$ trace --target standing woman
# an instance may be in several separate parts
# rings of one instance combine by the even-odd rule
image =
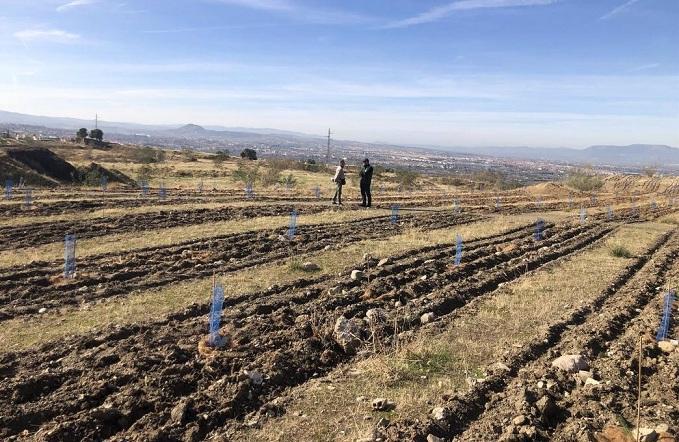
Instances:
[[[337,204],[342,205],[341,197],[342,195],[342,187],[346,184],[345,171],[344,172],[345,162],[343,158],[339,163],[339,166],[337,167],[335,175],[332,180],[336,185],[336,190],[335,194],[333,198],[333,204]]]

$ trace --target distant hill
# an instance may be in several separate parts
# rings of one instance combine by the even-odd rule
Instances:
[[[245,137],[251,135],[267,135],[290,136],[301,138],[318,138],[319,136],[277,129],[210,126],[205,127],[194,124],[187,124],[182,126],[174,125],[152,125],[122,122],[112,122],[99,120],[98,127],[106,133],[112,133],[130,135],[141,133],[147,133],[166,132],[187,135],[201,135],[222,136],[226,134],[236,134],[236,136]],[[0,110],[0,123],[18,124],[70,130],[74,131],[81,127],[90,128],[94,127],[94,119],[89,120],[73,118],[40,116],[4,111]]]
[[[211,130],[195,124],[186,124],[186,125],[176,128],[167,129],[155,132],[161,134],[190,139],[196,138],[201,139],[226,140],[256,140],[271,134],[262,134],[254,132],[241,132],[229,130]]]
[[[634,144],[625,146],[603,145],[591,146],[584,149],[560,148],[501,147],[457,148],[452,150],[463,152],[515,159],[564,162],[574,164],[583,164],[619,166],[653,166],[660,165],[666,167],[679,168],[679,149],[671,146],[658,145]]]
[[[626,146],[611,146],[607,145],[591,146],[584,150],[585,154],[591,162],[599,164],[629,164],[650,165],[679,166],[679,149],[664,145],[652,145],[635,144]]]
[[[667,168],[679,168],[679,149],[670,146],[660,145],[635,144],[626,146],[598,145],[583,149],[563,148],[497,147],[473,147],[451,148],[427,146],[417,146],[423,148],[512,159],[606,166],[628,167],[659,166]],[[251,142],[283,146],[287,143],[320,143],[323,137],[319,135],[311,135],[283,130],[217,126],[204,127],[196,124],[174,125],[148,125],[129,123],[99,121],[98,126],[108,135],[126,135],[129,142],[139,142],[138,134],[153,137],[152,141],[160,145],[172,145],[171,140],[179,140],[182,145],[187,140],[209,140],[216,143],[231,142]],[[73,134],[80,127],[92,128],[94,121],[71,118],[37,116],[4,111],[0,111],[0,123],[39,126],[69,131]],[[361,145],[367,148],[376,149],[383,147],[402,149],[406,146],[398,146],[388,143],[366,143],[337,139],[333,141],[337,145]]]

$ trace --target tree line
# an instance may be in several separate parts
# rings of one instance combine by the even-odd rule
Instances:
[[[104,134],[102,130],[97,128],[89,130],[89,133],[87,128],[80,128],[76,134],[76,139],[79,141],[83,140],[88,137],[102,142]]]

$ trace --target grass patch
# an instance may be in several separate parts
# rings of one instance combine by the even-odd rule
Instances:
[[[627,248],[621,244],[612,244],[609,249],[611,256],[613,256],[617,258],[632,258],[633,256],[632,252]]]
[[[288,267],[290,271],[294,272],[305,273],[313,273],[320,272],[321,270],[320,266],[305,266],[305,262],[306,263],[310,261],[304,261],[297,259],[293,259],[288,263]]]
[[[432,348],[412,349],[406,349],[400,357],[393,358],[390,362],[390,370],[395,373],[397,378],[412,380],[418,379],[424,376],[434,374],[442,374],[449,373],[454,365],[456,357],[450,350],[444,346],[437,346]]]

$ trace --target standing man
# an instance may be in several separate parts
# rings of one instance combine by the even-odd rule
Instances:
[[[363,167],[360,172],[360,187],[362,198],[362,207],[371,207],[371,184],[373,173],[373,168],[370,164],[368,158],[365,158],[363,162]]]
[[[339,163],[339,165],[336,169],[335,176],[331,179],[336,185],[336,191],[332,203],[342,205],[341,196],[342,198],[342,188],[346,183],[345,170],[344,172],[345,162],[343,158]]]

